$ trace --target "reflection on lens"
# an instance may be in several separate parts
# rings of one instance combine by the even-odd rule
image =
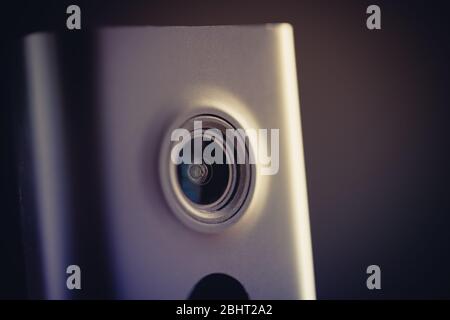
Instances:
[[[211,170],[210,166],[203,163],[199,164],[193,164],[189,165],[188,170],[188,176],[191,180],[194,183],[200,185],[207,183],[211,176],[212,171]]]
[[[178,180],[182,190],[188,199],[197,204],[206,205],[214,203],[220,199],[226,193],[230,178],[230,168],[229,164],[216,164],[218,163],[208,164],[203,162],[200,164],[188,164],[182,163],[177,166],[177,172]],[[205,148],[212,141],[202,141],[202,153]]]

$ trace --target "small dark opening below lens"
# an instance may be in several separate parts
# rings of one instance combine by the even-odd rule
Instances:
[[[248,294],[243,286],[239,281],[232,277],[228,275],[220,273],[214,273],[206,276],[199,281],[194,287],[192,291],[189,296],[189,300],[249,300]]]

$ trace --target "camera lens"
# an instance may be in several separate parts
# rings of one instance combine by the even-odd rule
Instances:
[[[196,204],[203,205],[210,205],[219,201],[226,192],[230,184],[230,165],[226,164],[216,164],[218,163],[206,164],[202,159],[202,162],[198,164],[194,163],[190,164],[182,163],[177,166],[177,176],[181,189],[189,200]],[[202,141],[202,152],[208,145],[212,143],[211,141]]]
[[[249,200],[255,176],[255,165],[248,162],[244,163],[236,163],[238,153],[249,156],[249,145],[243,135],[235,128],[239,128],[234,120],[228,121],[221,117],[211,114],[201,114],[187,118],[184,122],[174,126],[175,129],[184,129],[187,134],[183,134],[183,141],[172,141],[169,150],[164,152],[165,157],[162,158],[162,172],[161,177],[164,186],[169,175],[170,188],[164,188],[170,205],[182,221],[198,230],[211,230],[211,225],[221,224],[230,220],[235,221]],[[171,161],[172,150],[177,150],[180,161]],[[229,141],[227,136],[228,130],[235,132],[236,136]]]

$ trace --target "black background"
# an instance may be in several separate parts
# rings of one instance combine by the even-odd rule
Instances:
[[[24,263],[21,248],[20,218],[18,208],[17,160],[14,117],[16,94],[20,85],[17,65],[20,61],[18,41],[23,34],[38,30],[64,30],[66,19],[65,9],[70,4],[78,4],[82,11],[82,28],[87,29],[102,25],[195,25],[248,24],[272,22],[289,22],[294,26],[310,208],[317,290],[319,299],[350,298],[450,298],[450,170],[449,143],[450,129],[449,68],[448,11],[443,1],[155,1],[10,1],[1,3],[1,149],[0,268],[0,298],[26,298]],[[366,267],[371,264],[380,265],[382,272],[382,291],[369,291],[366,287]],[[382,30],[370,31],[366,28],[366,7],[371,4],[380,5],[382,13]]]

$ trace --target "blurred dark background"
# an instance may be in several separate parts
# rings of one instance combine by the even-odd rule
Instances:
[[[106,25],[191,25],[254,24],[272,22],[289,22],[294,26],[307,174],[318,299],[333,299],[450,298],[450,171],[449,140],[450,134],[449,61],[450,51],[448,11],[443,1],[137,1],[18,1],[1,2],[1,60],[1,125],[0,298],[26,298],[25,274],[18,202],[16,127],[14,123],[17,97],[20,87],[20,37],[27,33],[39,30],[65,30],[67,5],[78,4],[81,8],[83,30]],[[380,5],[382,14],[382,30],[370,31],[366,28],[366,7],[371,4]],[[366,287],[366,267],[372,264],[380,265],[382,273],[382,290],[369,291]]]

